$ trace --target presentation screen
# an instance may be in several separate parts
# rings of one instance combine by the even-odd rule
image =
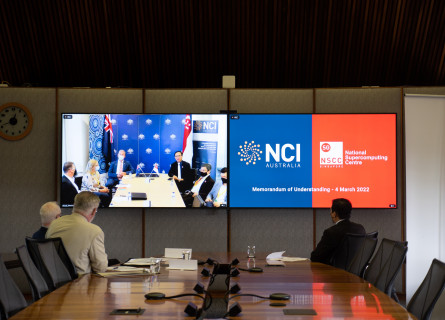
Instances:
[[[229,155],[229,203],[231,207],[300,208],[329,208],[333,198],[348,198],[354,208],[397,208],[396,177],[396,114],[231,114],[229,121],[230,134],[229,139],[230,150]]]
[[[220,171],[227,166],[227,115],[217,114],[91,114],[63,113],[62,118],[61,154],[62,166],[60,173],[61,181],[61,206],[66,207],[72,206],[74,197],[80,191],[87,190],[95,193],[101,198],[101,207],[186,207],[182,194],[192,189],[203,164],[208,165],[205,171],[210,172],[206,181],[220,181]]]

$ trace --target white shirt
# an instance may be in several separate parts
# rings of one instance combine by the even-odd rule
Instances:
[[[181,164],[182,163],[178,162],[178,179],[181,179]]]
[[[199,193],[199,191],[201,187],[202,184],[209,175],[204,176],[206,177],[200,177],[195,183],[192,189],[191,190],[192,193]]]
[[[220,188],[215,199],[213,200],[216,202],[223,203],[227,202],[226,201],[227,185],[226,184],[222,184]]]

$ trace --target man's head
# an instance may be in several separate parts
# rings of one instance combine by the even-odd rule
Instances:
[[[227,178],[228,172],[227,167],[225,167],[221,169],[221,174],[220,174],[222,182],[225,183],[227,183]]]
[[[175,157],[175,159],[179,164],[182,160],[183,155],[182,151],[176,151],[174,155]]]
[[[88,191],[82,191],[75,196],[74,200],[74,204],[73,211],[82,215],[90,222],[94,219],[96,213],[100,203],[100,198],[93,193]]]
[[[76,173],[76,168],[74,164],[75,163],[68,161],[70,162],[65,162],[63,166],[63,170],[64,174],[70,177],[74,177]]]
[[[61,215],[61,210],[59,206],[56,202],[47,202],[41,206],[40,211],[41,225],[48,228],[52,221],[60,217]]]
[[[202,164],[200,170],[200,175],[204,177],[210,174],[211,169],[211,165],[209,164]]]
[[[125,151],[121,149],[122,150],[119,150],[118,154],[118,158],[121,162],[122,161],[125,159],[126,153]]]
[[[339,199],[335,199],[332,201],[331,212],[331,217],[334,223],[340,220],[345,219],[349,219],[351,214],[352,208],[352,206],[349,200],[342,198],[337,198]]]

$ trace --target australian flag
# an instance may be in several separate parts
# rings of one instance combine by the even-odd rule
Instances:
[[[113,150],[113,132],[111,120],[111,116],[110,114],[106,114],[104,119],[103,140],[103,145],[102,147],[104,160],[106,165],[106,171],[108,171],[109,167],[110,164],[112,160]]]

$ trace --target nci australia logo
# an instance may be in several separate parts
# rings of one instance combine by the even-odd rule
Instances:
[[[268,168],[300,168],[300,161],[301,155],[300,148],[300,144],[293,144],[287,143],[282,145],[280,144],[265,144],[265,148],[264,152],[265,158],[265,166]],[[253,141],[249,142],[245,141],[243,145],[240,145],[238,154],[240,157],[240,161],[245,163],[247,165],[251,164],[256,165],[259,161],[263,160],[263,151],[260,144],[257,144]]]

